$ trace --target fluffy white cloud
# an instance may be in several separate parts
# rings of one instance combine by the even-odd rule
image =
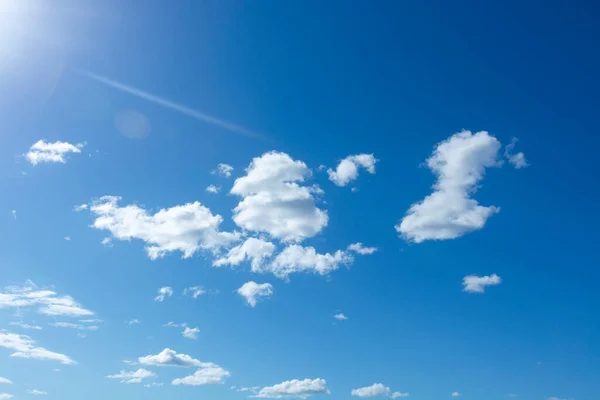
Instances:
[[[188,355],[184,354],[178,354],[173,350],[166,348],[157,355],[150,355],[138,358],[138,362],[143,365],[152,366],[162,366],[185,367],[202,367],[202,366],[211,363],[203,363],[199,360],[195,359]]]
[[[251,307],[255,307],[259,299],[259,298],[272,296],[273,292],[273,288],[271,284],[267,283],[259,284],[253,281],[245,282],[241,287],[237,289],[237,293],[245,298],[247,302]]]
[[[0,393],[0,400],[8,400],[14,397],[13,395],[6,393]]]
[[[438,177],[433,187],[434,191],[420,202],[413,204],[401,222],[395,226],[398,233],[407,240],[418,243],[428,240],[441,240],[458,238],[469,232],[483,228],[488,218],[500,210],[493,206],[486,207],[479,205],[477,201],[471,197],[476,190],[479,182],[483,179],[486,168],[500,165],[497,155],[501,145],[497,139],[484,131],[473,134],[469,131],[462,131],[439,143],[432,155],[427,161],[428,168]]]
[[[233,219],[237,225],[249,231],[268,233],[271,237],[286,241],[301,241],[306,238],[313,237],[323,229],[328,223],[328,217],[326,212],[316,207],[313,194],[323,193],[317,186],[310,187],[299,185],[312,175],[310,169],[303,162],[293,160],[288,154],[272,151],[254,159],[246,170],[247,175],[236,179],[230,193],[243,198],[234,209]]]
[[[200,286],[192,286],[194,287],[185,288],[183,292],[184,295],[189,295],[193,298],[196,299],[200,296],[206,293],[206,291]]]
[[[161,210],[154,214],[149,214],[148,211],[136,205],[119,206],[120,197],[110,196],[104,196],[92,203],[90,210],[96,217],[92,226],[97,229],[109,231],[114,239],[123,240],[139,239],[145,242],[148,256],[152,259],[157,259],[171,252],[179,251],[183,253],[183,258],[188,258],[201,250],[210,250],[214,251],[239,239],[239,234],[218,231],[223,218],[219,215],[213,215],[210,210],[198,202],[184,204]]]
[[[220,163],[215,170],[212,171],[212,174],[216,174],[229,178],[234,168],[230,165],[222,163]]]
[[[260,271],[263,262],[266,258],[271,257],[275,250],[275,246],[273,243],[257,238],[248,238],[243,244],[236,246],[229,250],[225,256],[214,261],[213,266],[234,265],[238,265],[247,260],[251,262],[252,270],[255,271]]]
[[[28,389],[27,392],[28,394],[35,395],[46,395],[49,394],[45,391],[43,391],[35,389]]]
[[[277,255],[273,262],[262,267],[258,272],[271,272],[276,276],[283,279],[287,279],[290,274],[302,272],[311,272],[325,275],[339,268],[340,265],[350,265],[353,261],[353,256],[344,251],[339,250],[332,254],[328,253],[319,255],[313,247],[304,247],[300,245],[290,245]]]
[[[490,275],[492,276],[483,276],[481,277],[474,275],[465,276],[463,279],[463,291],[471,293],[484,293],[485,287],[499,285],[502,281],[500,277],[495,274]]]
[[[410,395],[408,393],[394,392],[391,391],[391,388],[380,383],[375,383],[373,385],[352,390],[350,395],[364,398],[371,397],[387,397],[393,399],[404,397],[408,397]]]
[[[207,193],[217,194],[220,192],[221,188],[220,186],[216,186],[211,184],[205,189]]]
[[[342,160],[337,166],[336,170],[328,169],[327,171],[330,180],[340,187],[345,186],[350,182],[354,180],[358,177],[358,171],[359,167],[365,168],[369,173],[374,174],[375,172],[375,165],[378,160],[374,156],[373,154],[359,154],[357,155],[351,155]]]
[[[193,328],[187,327],[187,325],[182,333],[182,336],[189,339],[193,339],[193,340],[197,339],[198,335],[200,331],[197,327]]]
[[[375,253],[378,249],[375,247],[364,247],[363,243],[359,242],[358,242],[348,246],[348,250],[352,251],[361,255],[369,255]]]
[[[348,317],[344,315],[346,314],[340,313],[338,313],[333,316],[336,320],[340,320],[340,321],[344,320],[348,320]]]
[[[230,372],[215,364],[209,363],[203,363],[202,367],[197,370],[194,374],[181,378],[174,379],[171,385],[187,385],[196,386],[212,384],[223,384],[226,377],[230,376]]]
[[[29,281],[22,287],[13,286],[5,288],[4,292],[0,292],[0,308],[22,308],[26,307],[39,306],[38,311],[40,313],[53,316],[67,316],[72,317],[94,315],[92,311],[85,309],[70,296],[59,296],[55,291],[38,289],[34,282]]]
[[[505,148],[504,156],[508,159],[509,163],[515,167],[513,168],[519,169],[524,168],[529,166],[527,161],[523,152],[519,152],[515,154],[512,154],[518,140],[517,138],[513,138],[511,142]]]
[[[164,301],[166,297],[170,297],[173,295],[173,291],[171,287],[166,286],[158,289],[158,295],[153,299],[158,302],[162,302]]]
[[[40,163],[66,163],[65,156],[69,153],[80,153],[85,144],[79,144],[75,145],[65,142],[57,141],[53,143],[47,142],[43,140],[39,140],[31,146],[29,150],[25,155],[26,159],[34,166]]]
[[[1,347],[16,351],[9,356],[13,357],[33,359],[58,361],[63,364],[75,364],[77,363],[66,355],[50,351],[42,347],[36,347],[34,341],[28,336],[11,333],[4,331],[0,331],[0,347]]]
[[[121,370],[119,374],[111,375],[107,376],[107,378],[112,379],[116,379],[120,380],[120,383],[128,384],[137,383],[141,383],[144,379],[153,378],[157,376],[156,374],[152,372],[142,368],[135,371],[127,371]]]
[[[12,381],[6,378],[2,377],[0,377],[0,384],[12,384]]]
[[[313,380],[309,379],[300,380],[296,379],[283,382],[275,385],[262,388],[254,395],[251,397],[260,398],[272,398],[276,399],[285,398],[296,398],[305,399],[311,396],[330,394],[330,393],[326,385],[326,380],[318,378]]]

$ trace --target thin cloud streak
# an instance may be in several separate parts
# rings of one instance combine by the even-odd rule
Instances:
[[[261,138],[260,135],[246,128],[190,108],[133,87],[112,79],[84,70],[74,70],[79,74],[86,77],[116,89],[146,100],[159,105],[173,110],[188,116],[214,125],[233,132],[254,138]]]

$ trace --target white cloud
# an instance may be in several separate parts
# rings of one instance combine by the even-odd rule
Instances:
[[[107,376],[107,378],[112,379],[116,379],[120,380],[120,383],[130,384],[135,383],[141,383],[144,379],[153,378],[157,376],[156,374],[152,372],[142,368],[135,371],[127,371],[121,370],[119,374],[111,375]]]
[[[140,324],[141,322],[140,320],[136,319],[132,319],[130,320],[126,323],[130,326],[137,324]]]
[[[85,309],[70,296],[58,296],[56,292],[49,290],[38,289],[33,282],[29,281],[22,287],[13,286],[4,288],[4,292],[0,292],[0,308],[22,308],[26,307],[39,306],[38,311],[40,313],[53,316],[71,316],[69,317],[95,315],[92,311]]]
[[[404,397],[408,397],[410,395],[408,393],[394,392],[391,391],[391,388],[380,383],[376,383],[370,386],[351,390],[351,395],[363,398],[374,397],[387,397],[393,399]]]
[[[11,213],[14,219],[17,219],[17,212],[16,210],[12,210]]]
[[[574,399],[570,399],[555,397],[550,397],[546,400],[572,400]]]
[[[333,316],[336,320],[340,320],[340,321],[344,320],[348,320],[348,317],[344,315],[346,314],[340,313],[338,313]]]
[[[2,377],[0,377],[0,384],[12,384],[12,381],[6,378]]]
[[[152,366],[163,366],[186,367],[201,367],[206,364],[211,364],[209,363],[204,363],[185,354],[178,354],[173,350],[166,348],[157,355],[150,355],[138,358],[138,362],[143,365]]]
[[[194,374],[181,378],[174,379],[171,385],[187,385],[196,386],[212,384],[223,384],[226,377],[230,376],[230,372],[215,364],[209,363],[203,363],[202,367],[197,370]]]
[[[112,238],[110,237],[106,237],[102,239],[100,243],[104,246],[107,247],[112,247],[113,245]]]
[[[149,258],[154,259],[160,258],[171,252],[179,251],[183,253],[183,258],[188,258],[201,250],[216,250],[223,246],[226,246],[239,239],[239,234],[218,231],[223,218],[219,215],[213,215],[210,210],[198,202],[184,204],[166,209],[162,209],[154,214],[149,214],[148,211],[136,205],[130,205],[122,207],[118,205],[120,198],[113,196],[104,196],[92,203],[90,210],[97,217],[91,227],[101,230],[108,230],[114,239],[123,240],[140,239],[147,244],[146,250]]]
[[[185,288],[183,293],[184,295],[188,295],[189,294],[192,298],[196,299],[200,296],[206,293],[206,291],[200,286],[192,286],[194,287]]]
[[[251,307],[255,307],[259,299],[263,297],[268,297],[272,296],[273,292],[273,288],[271,284],[267,283],[259,284],[253,281],[250,281],[243,284],[237,291],[237,293],[245,298],[247,302]]]
[[[147,388],[158,387],[162,387],[164,384],[161,382],[151,382],[153,383],[146,384],[143,386]]]
[[[69,153],[80,153],[85,144],[82,143],[75,145],[65,142],[57,141],[53,143],[47,142],[40,140],[33,144],[25,155],[26,159],[34,166],[40,163],[66,163],[65,156]]]
[[[234,168],[230,165],[222,163],[221,163],[219,164],[218,164],[217,168],[210,173],[215,174],[217,174],[224,177],[229,178]]]
[[[166,297],[170,297],[173,295],[173,291],[171,287],[166,286],[158,289],[158,295],[153,299],[158,302],[162,302],[164,301]]]
[[[11,333],[4,331],[0,331],[0,347],[1,347],[16,351],[9,356],[13,357],[33,359],[58,361],[63,364],[75,364],[77,363],[66,355],[50,351],[42,347],[36,347],[34,341],[28,336]]]
[[[49,394],[45,391],[41,391],[36,389],[30,390],[32,389],[28,389],[27,392],[28,394],[35,395],[46,395]]]
[[[74,211],[78,212],[86,210],[89,208],[88,204],[82,204],[80,205],[74,206]]]
[[[454,392],[450,395],[453,397],[458,397],[462,396],[462,393],[456,392]]]
[[[319,395],[325,395],[330,393],[326,385],[326,380],[318,378],[313,380],[309,379],[300,380],[295,379],[260,389],[256,394],[250,397],[261,398],[270,398],[274,399],[287,398],[294,398],[305,399],[312,396]]]
[[[243,198],[234,209],[233,219],[237,225],[249,231],[268,233],[271,237],[286,241],[294,241],[298,242],[316,235],[328,224],[328,217],[326,212],[316,207],[313,195],[323,191],[315,187],[310,187],[299,185],[312,175],[310,170],[304,162],[294,160],[287,154],[272,151],[254,159],[246,170],[247,175],[236,179],[230,193]]]
[[[200,331],[197,327],[193,328],[187,327],[187,325],[182,333],[182,336],[189,339],[193,339],[193,340],[197,339],[198,335]]]
[[[497,155],[501,145],[497,139],[484,131],[473,134],[469,131],[462,131],[439,143],[426,165],[438,178],[433,187],[434,191],[420,202],[413,204],[400,223],[395,226],[398,233],[407,240],[418,243],[428,240],[443,240],[457,238],[467,233],[483,228],[488,218],[500,210],[496,206],[483,207],[471,196],[477,189],[479,182],[483,179],[486,168],[500,165]]]
[[[71,237],[70,236],[66,236],[63,238],[67,241],[71,241]]]
[[[319,255],[313,247],[305,247],[298,245],[290,245],[277,255],[273,262],[265,266],[256,272],[271,272],[276,276],[283,279],[287,279],[290,274],[301,272],[313,272],[322,275],[326,275],[339,268],[340,265],[350,265],[353,261],[353,256],[344,251],[338,250],[333,255],[329,253]]]
[[[359,242],[358,242],[348,246],[348,250],[353,251],[359,254],[364,255],[369,255],[375,253],[378,249],[375,247],[364,247],[363,243]]]
[[[239,392],[248,392],[256,394],[260,389],[261,388],[257,386],[251,387],[243,387],[237,388],[236,386],[232,386],[231,389],[236,391]]]
[[[505,148],[504,156],[508,159],[509,162],[514,168],[519,169],[524,168],[529,166],[527,161],[523,152],[518,152],[520,153],[512,154],[518,140],[517,138],[513,138],[509,144]]]
[[[221,188],[220,186],[216,186],[212,184],[208,186],[207,185],[206,192],[214,194],[218,194],[220,192]]]
[[[41,330],[43,328],[37,325],[33,325],[17,321],[13,321],[8,323],[10,324],[8,325],[16,326],[20,327],[24,329]]]
[[[329,169],[327,171],[330,180],[340,187],[345,186],[350,182],[354,180],[358,177],[358,168],[361,167],[365,168],[369,173],[374,174],[375,172],[375,165],[378,161],[373,154],[360,154],[356,155],[352,155],[347,157],[340,162],[335,170]]]
[[[474,275],[465,276],[463,279],[463,291],[471,293],[484,293],[485,287],[489,286],[493,286],[501,284],[502,280],[497,274],[493,274],[490,276],[485,276],[481,277]]]
[[[229,250],[227,255],[212,262],[214,266],[233,265],[238,265],[246,260],[251,261],[252,271],[260,271],[263,262],[266,258],[271,257],[275,250],[275,246],[273,243],[257,238],[248,238],[243,244],[236,246]]]
[[[0,393],[0,400],[7,400],[13,398],[14,396],[10,394],[6,393]]]

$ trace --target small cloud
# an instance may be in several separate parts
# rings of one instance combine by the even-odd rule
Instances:
[[[153,383],[146,384],[143,386],[147,388],[158,387],[162,387],[164,384],[161,382],[151,382]]]
[[[0,393],[0,400],[7,400],[13,398],[11,397],[15,397],[13,395],[6,393]]]
[[[66,236],[65,235],[64,240],[69,241],[71,241],[71,237],[70,236]]]
[[[11,384],[14,383],[10,380],[6,378],[2,377],[0,377],[0,384]]]
[[[205,189],[207,193],[217,194],[220,192],[221,188],[220,186],[216,186],[212,184]]]
[[[17,219],[17,212],[16,210],[12,210],[11,213],[14,219]]]
[[[112,247],[113,245],[112,238],[110,237],[106,237],[102,239],[101,244],[106,247]]]
[[[336,185],[341,187],[345,186],[350,182],[354,180],[358,177],[359,166],[365,169],[371,174],[375,174],[375,165],[379,160],[376,159],[373,154],[359,154],[357,155],[352,155],[347,157],[340,162],[336,168],[336,170],[328,169],[329,179]]]
[[[524,168],[529,166],[527,161],[523,152],[521,152],[514,154],[512,153],[514,149],[518,140],[517,138],[513,138],[510,144],[508,144],[505,148],[504,156],[508,159],[509,162],[514,168],[519,169]]]
[[[363,243],[359,242],[358,242],[348,246],[348,250],[349,250],[362,255],[369,255],[375,253],[378,249],[375,247],[364,247]]]
[[[24,329],[41,330],[43,328],[37,325],[31,325],[23,322],[13,321],[8,323],[10,324],[8,325],[16,326],[20,327]]]
[[[158,295],[153,299],[158,302],[162,302],[166,299],[164,298],[170,297],[173,295],[173,291],[171,287],[166,286],[158,289]]]
[[[342,321],[344,320],[348,320],[348,317],[346,316],[342,313],[338,313],[333,316],[336,320]]]
[[[66,163],[65,156],[70,153],[81,153],[81,148],[85,147],[85,143],[80,143],[75,145],[65,142],[57,141],[53,143],[47,142],[40,140],[31,146],[29,151],[25,154],[25,158],[34,166],[35,166],[41,163]]]
[[[130,326],[134,325],[142,323],[141,322],[141,321],[137,319],[132,319],[130,320],[126,323]]]
[[[119,374],[111,375],[107,376],[107,378],[112,379],[119,379],[120,383],[129,384],[137,383],[141,383],[144,379],[153,378],[157,376],[156,374],[152,372],[142,368],[141,368],[136,371],[127,371],[121,370]]]
[[[194,287],[185,288],[183,292],[184,295],[190,295],[193,299],[197,299],[200,296],[206,294],[206,292],[202,286],[192,286]]]
[[[273,288],[271,284],[267,283],[259,284],[253,281],[249,281],[242,285],[237,291],[238,294],[245,298],[247,303],[254,308],[260,298],[265,297],[270,297],[273,293]]]
[[[74,211],[78,212],[83,211],[88,209],[88,204],[80,204],[82,205],[74,206]]]
[[[27,390],[27,394],[28,393],[32,395],[45,395],[49,394],[45,391],[42,391],[35,389],[31,390]]]
[[[451,395],[451,397],[458,397],[462,396],[462,393],[458,392],[453,392]]]
[[[490,276],[485,276],[481,277],[474,275],[465,276],[463,279],[463,291],[470,293],[484,293],[485,287],[489,286],[493,286],[501,284],[502,280],[497,274],[493,274]]]
[[[182,336],[186,338],[194,340],[198,338],[198,335],[200,331],[197,327],[195,328],[185,327],[184,331],[182,332]]]
[[[222,163],[221,163],[219,164],[218,164],[217,168],[210,173],[215,174],[217,174],[224,177],[229,178],[234,168],[230,165]]]

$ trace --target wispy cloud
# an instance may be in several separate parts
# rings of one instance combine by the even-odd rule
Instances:
[[[255,138],[260,138],[260,135],[246,128],[228,121],[218,118],[158,96],[109,78],[84,70],[74,70],[79,74],[120,91],[124,92],[143,99],[161,106],[178,112],[201,121],[203,121],[222,128],[232,132]]]

